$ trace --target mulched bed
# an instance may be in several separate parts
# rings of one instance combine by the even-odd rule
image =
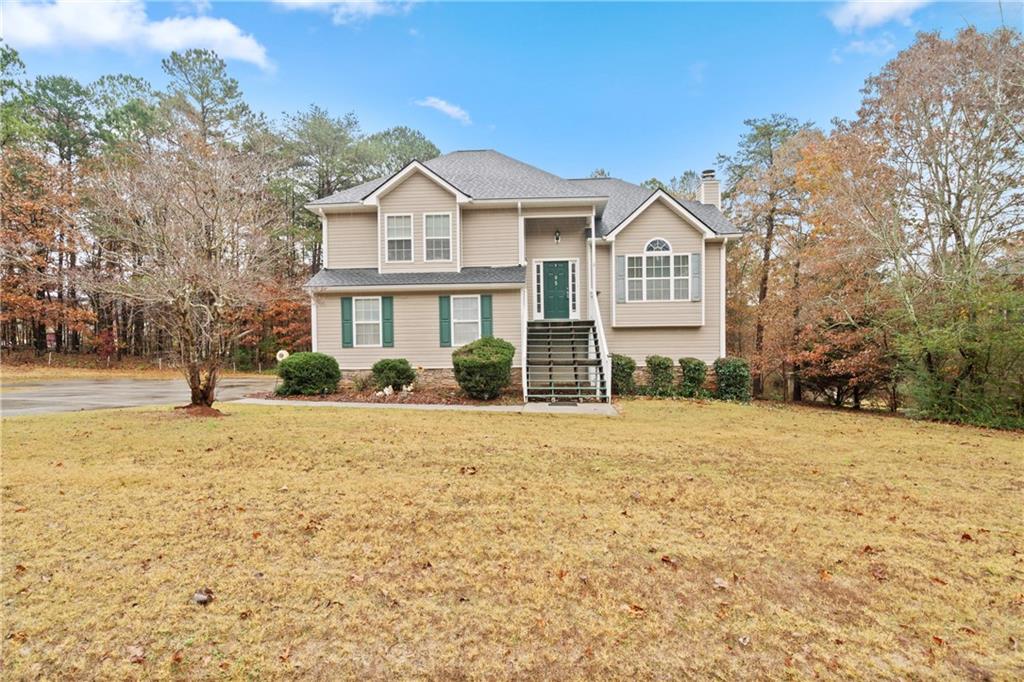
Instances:
[[[190,417],[209,418],[221,418],[227,416],[222,412],[214,408],[207,406],[202,406],[187,405],[175,407],[175,413]]]
[[[454,380],[448,377],[433,377],[422,373],[417,379],[411,392],[397,392],[389,396],[378,396],[376,388],[368,387],[360,390],[351,379],[343,379],[337,391],[331,394],[308,396],[278,396],[271,392],[252,393],[249,397],[271,399],[320,402],[325,401],[401,404],[487,405],[521,405],[523,401],[521,383],[515,379],[496,399],[489,401],[476,400],[463,393]]]

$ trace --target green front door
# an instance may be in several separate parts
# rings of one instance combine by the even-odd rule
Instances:
[[[543,293],[544,319],[568,319],[570,315],[569,286],[569,267],[567,261],[544,261],[543,266]]]

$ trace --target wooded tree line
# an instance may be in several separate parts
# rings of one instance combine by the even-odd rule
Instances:
[[[719,159],[726,172],[725,211],[749,235],[729,248],[728,351],[751,360],[757,394],[798,400],[810,398],[859,407],[868,401],[934,418],[1002,426],[1024,426],[1024,53],[1020,33],[1006,28],[987,34],[968,28],[950,40],[925,33],[865,83],[861,107],[852,121],[834,121],[830,133],[783,115],[750,121],[736,153]]]
[[[224,280],[203,315],[228,315],[246,329],[240,334],[229,334],[219,351],[245,367],[283,347],[299,349],[309,346],[309,304],[299,285],[322,265],[319,219],[301,207],[308,202],[400,168],[412,159],[436,157],[439,149],[418,131],[401,127],[365,134],[353,112],[338,117],[315,105],[273,121],[251,109],[223,60],[205,49],[171,54],[162,64],[168,84],[160,91],[138,77],[116,73],[86,85],[64,75],[29,78],[17,51],[0,43],[0,79],[2,228],[2,312],[0,334],[4,348],[98,353],[105,356],[168,354],[174,358],[181,350],[159,319],[175,310],[168,295],[170,282]],[[206,241],[198,240],[183,225],[205,225]],[[202,304],[182,297],[178,311]],[[193,249],[209,256],[204,263],[191,258]],[[177,259],[181,267],[173,273],[167,268],[169,259]]]

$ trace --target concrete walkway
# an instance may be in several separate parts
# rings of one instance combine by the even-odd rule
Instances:
[[[438,411],[464,411],[533,414],[581,415],[617,417],[621,414],[609,403],[586,403],[566,405],[552,405],[545,403],[527,403],[523,405],[459,405],[351,402],[329,401],[282,400],[253,398],[244,398],[232,402],[240,404],[294,407],[326,407],[341,408],[419,410]]]

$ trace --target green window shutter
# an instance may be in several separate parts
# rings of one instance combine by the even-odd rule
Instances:
[[[626,271],[625,256],[617,255],[615,259],[615,295],[617,304],[626,302]]]
[[[440,342],[440,347],[451,347],[451,303],[450,296],[439,296],[439,320]]]
[[[492,301],[492,295],[480,295],[481,334],[484,338],[493,336]]]
[[[342,297],[341,302],[342,336],[342,348],[353,348],[353,306],[351,297]]]
[[[382,333],[382,343],[383,347],[394,347],[393,315],[393,296],[382,296],[381,301]]]
[[[702,272],[701,253],[692,253],[690,260],[691,292],[691,300],[698,301],[702,299]]]

